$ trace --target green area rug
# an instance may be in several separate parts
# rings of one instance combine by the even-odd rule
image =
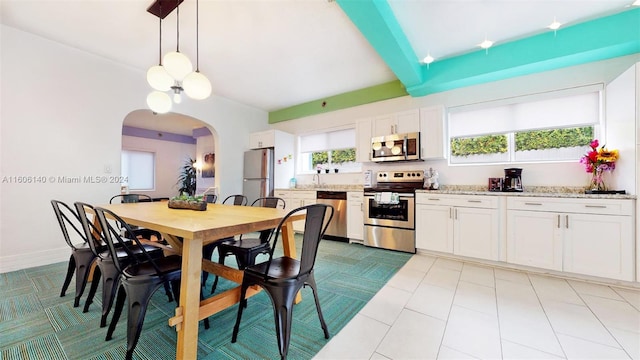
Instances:
[[[107,328],[100,328],[101,296],[97,294],[89,312],[81,313],[88,287],[78,308],[73,308],[74,279],[65,297],[58,297],[68,263],[58,263],[49,265],[0,274],[0,359],[123,359],[126,349],[126,312],[121,318],[112,340],[104,341]],[[320,245],[315,271],[322,311],[332,336],[338,333],[352,318],[407,261],[412,254],[370,248],[360,245],[324,240]],[[206,331],[200,323],[198,359],[279,359],[272,308],[268,295],[262,292],[248,300],[248,306],[243,315],[238,341],[233,345],[230,340],[237,311],[236,305],[209,318],[212,327]],[[154,295],[147,312],[143,330],[133,358],[142,359],[175,359],[176,331],[166,323],[174,313],[176,302],[168,302],[162,289]],[[310,359],[329,341],[323,337],[310,288],[302,290],[303,301],[294,308],[291,342],[288,357],[292,359]],[[221,279],[218,286],[219,292],[234,287],[234,283]],[[204,290],[205,297],[209,295],[214,276],[210,276]],[[235,265],[233,258],[228,256],[226,263],[231,266]],[[297,249],[301,247],[301,236],[296,235]]]

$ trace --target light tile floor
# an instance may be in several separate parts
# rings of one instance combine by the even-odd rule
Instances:
[[[640,360],[640,290],[592,283],[481,265],[417,254],[374,297],[317,355],[314,359],[627,359]]]

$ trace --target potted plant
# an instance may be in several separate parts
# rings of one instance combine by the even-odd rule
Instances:
[[[185,160],[184,164],[181,168],[176,185],[179,185],[179,195],[185,194],[188,196],[193,196],[196,191],[196,169],[194,165],[196,161],[190,157]]]

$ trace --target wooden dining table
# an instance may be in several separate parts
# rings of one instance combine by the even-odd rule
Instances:
[[[201,301],[200,297],[201,285],[201,271],[205,270],[241,285],[243,272],[237,269],[202,259],[202,247],[217,240],[244,233],[254,232],[277,227],[288,211],[274,208],[209,204],[205,211],[168,208],[167,202],[145,202],[142,203],[112,204],[99,206],[112,211],[130,224],[159,231],[171,246],[167,251],[174,251],[182,256],[182,277],[180,291],[180,301],[173,317],[169,319],[169,324],[177,328],[177,342],[176,359],[197,359],[198,322],[239,302],[240,294],[240,285]],[[305,214],[299,214],[289,218],[282,228],[282,245],[285,256],[296,257],[296,252],[292,221],[304,219]],[[247,297],[255,295],[261,289],[255,287],[247,289]]]

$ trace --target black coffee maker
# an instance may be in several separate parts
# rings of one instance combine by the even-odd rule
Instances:
[[[523,190],[521,175],[522,173],[522,168],[508,168],[504,169],[505,175],[503,187],[503,191],[508,192],[522,192]]]

